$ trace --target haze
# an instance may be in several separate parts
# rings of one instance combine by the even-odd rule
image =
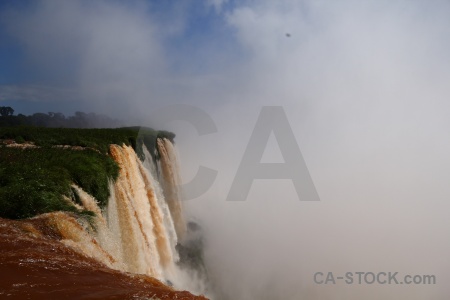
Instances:
[[[169,2],[151,1],[40,1],[3,1],[0,5],[0,63],[4,66],[0,72],[0,105],[13,106],[17,112],[56,111],[71,113],[77,110],[92,111],[176,132],[184,183],[191,181],[200,165],[216,170],[218,175],[209,191],[199,198],[183,202],[190,216],[202,225],[205,236],[205,258],[218,299],[447,299],[449,288],[450,221],[448,217],[450,189],[450,118],[450,58],[450,4],[446,1],[310,1],[291,0],[231,1],[222,0]],[[255,180],[245,202],[229,202],[226,198],[262,106],[283,106],[320,198],[318,202],[300,201],[290,180]],[[404,275],[436,275],[436,285],[314,284],[313,273],[330,271],[342,277],[346,272],[398,272]],[[155,121],[158,109],[173,104],[187,104],[204,110],[217,124],[217,133],[200,136],[192,125],[184,121],[169,122]],[[265,162],[283,162],[276,139],[271,137],[263,158]]]

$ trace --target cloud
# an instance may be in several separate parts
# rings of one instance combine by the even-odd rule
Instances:
[[[130,2],[39,1],[30,10],[11,13],[3,19],[9,30],[25,47],[27,59],[42,76],[41,86],[67,89],[103,113],[132,116],[137,122],[137,115],[148,118],[160,106],[171,103],[183,103],[199,106],[211,115],[218,127],[218,133],[199,137],[195,129],[185,122],[174,122],[163,126],[176,132],[185,182],[193,178],[200,164],[218,170],[218,178],[209,192],[198,199],[186,202],[187,211],[203,223],[206,234],[206,257],[210,274],[219,290],[231,299],[368,299],[403,298],[414,299],[433,294],[445,300],[448,288],[440,286],[317,286],[312,281],[312,273],[319,271],[400,271],[409,273],[436,274],[440,282],[450,278],[449,267],[441,262],[449,254],[448,229],[448,177],[450,142],[448,132],[450,64],[449,4],[443,1],[431,6],[418,1],[263,1],[232,1],[213,15],[219,20],[204,39],[198,27],[193,33],[179,5],[170,13],[178,18],[169,21],[147,2]],[[255,181],[248,199],[242,203],[225,201],[262,105],[280,105],[284,108],[321,199],[318,203],[299,202],[290,180]],[[11,94],[20,94],[22,87],[2,87]],[[275,157],[278,145],[269,142],[267,151]],[[215,8],[224,5],[223,1],[209,1]]]
[[[313,1],[247,1],[225,14],[226,22],[234,31],[237,47],[241,47],[245,60],[235,64],[217,81],[211,80],[202,90],[215,89],[215,99],[221,104],[218,109],[210,108],[220,130],[216,137],[192,138],[180,141],[180,147],[188,153],[182,160],[188,178],[194,174],[199,163],[219,171],[217,183],[200,201],[186,204],[205,222],[208,240],[207,259],[222,291],[232,299],[336,299],[421,298],[420,294],[445,296],[446,288],[434,286],[409,287],[395,286],[321,286],[313,284],[312,273],[323,270],[343,273],[357,269],[376,272],[394,269],[404,273],[432,273],[447,279],[450,275],[435,257],[445,257],[450,245],[439,237],[448,235],[448,219],[443,212],[449,209],[447,201],[450,191],[445,185],[448,175],[446,169],[450,162],[446,153],[450,150],[448,132],[450,62],[446,53],[450,50],[449,37],[448,3],[442,2],[434,7],[424,7],[420,1],[374,2],[341,1],[337,2]],[[245,203],[224,202],[256,121],[261,105],[280,105],[284,107],[322,201],[318,203],[299,202],[290,181],[256,180]],[[277,146],[268,144],[269,152]]]
[[[32,72],[36,72],[37,81],[45,85],[56,84],[70,87],[77,90],[84,101],[91,102],[93,109],[99,110],[112,105],[119,106],[115,109],[107,109],[110,114],[127,106],[125,102],[135,103],[148,99],[148,94],[158,94],[154,90],[167,74],[161,36],[158,27],[148,15],[149,7],[144,1],[136,1],[125,3],[102,1],[91,3],[83,1],[59,1],[43,0],[35,3],[30,9],[23,11],[8,11],[2,18],[9,31],[23,46],[28,64]]]
[[[215,7],[213,8],[217,11],[215,12],[221,12],[222,10],[223,5],[228,2],[230,2],[227,0],[206,0],[207,5],[210,6]]]
[[[45,102],[68,101],[76,101],[79,99],[79,95],[77,95],[77,91],[66,89],[45,86],[31,85],[24,85],[20,86],[16,85],[2,85],[0,88],[0,101],[9,101],[24,100],[34,102]]]

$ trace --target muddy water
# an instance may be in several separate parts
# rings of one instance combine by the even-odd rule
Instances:
[[[64,237],[44,218],[19,221],[6,220],[0,218],[0,299],[119,299],[207,299],[200,296],[195,296],[185,291],[175,291],[157,280],[144,275],[133,275],[111,269],[93,259],[76,252],[59,241]]]

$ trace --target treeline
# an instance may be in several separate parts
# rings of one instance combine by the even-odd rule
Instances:
[[[13,115],[14,111],[11,107],[2,106],[0,109],[0,126],[32,126],[54,128],[115,128],[124,126],[123,122],[119,120],[111,118],[105,115],[93,113],[76,112],[73,116],[66,117],[64,114],[56,112],[40,113],[36,113],[27,116],[23,114]]]

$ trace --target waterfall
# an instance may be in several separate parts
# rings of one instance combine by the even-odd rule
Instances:
[[[182,213],[182,208],[180,198],[180,193],[179,189],[180,183],[179,166],[173,145],[167,138],[157,140],[157,145],[160,156],[160,162],[164,195],[174,222],[177,235],[180,240],[185,236],[186,230],[186,225]]]
[[[112,233],[114,233],[113,226],[109,226],[106,219],[97,203],[96,199],[86,192],[80,187],[75,184],[72,184],[72,187],[78,195],[82,205],[84,208],[95,213],[94,223],[95,229],[95,236],[98,243],[102,247],[102,251],[108,253],[111,258],[112,263],[108,262],[110,261],[100,260],[104,263],[115,269],[125,271],[126,269],[123,260],[122,248],[119,244],[120,238],[115,238]],[[110,190],[112,190],[111,187],[112,187],[110,182]],[[87,248],[84,245],[83,248]]]
[[[149,179],[147,175],[143,170],[142,164],[133,149],[128,146],[120,147],[112,144],[110,151],[112,155],[120,167],[120,173],[114,187],[115,195],[114,199],[109,199],[115,202],[119,224],[122,245],[124,256],[124,263],[128,266],[130,272],[146,274],[159,279],[163,279],[163,264],[170,258],[170,254],[166,250],[164,244],[167,239],[159,223],[161,218],[155,204],[153,191],[149,183]]]
[[[150,178],[150,183],[153,183],[153,190],[155,194],[158,205],[161,210],[163,217],[164,227],[167,231],[169,241],[172,251],[174,261],[178,261],[179,257],[175,247],[176,247],[178,240],[177,235],[171,213],[163,193],[162,188],[157,179],[157,168],[155,165],[151,155],[147,148],[144,146],[145,159],[143,162],[145,172],[151,171],[147,174]]]
[[[76,219],[62,212],[56,212],[54,213],[50,213],[39,216],[35,218],[45,220],[49,227],[56,229],[61,236],[61,242],[84,255],[92,258],[103,263],[110,268],[119,269],[119,265],[116,259],[107,251],[104,248],[97,240],[90,235],[80,223],[78,223]]]
[[[96,213],[90,222],[78,222],[72,217],[62,213],[51,218],[63,237],[63,242],[83,254],[99,261],[111,268],[132,273],[146,274],[162,281],[171,282],[176,288],[187,289],[196,289],[189,275],[178,267],[179,255],[176,248],[179,241],[186,233],[186,226],[180,201],[178,163],[172,143],[166,139],[158,139],[157,144],[160,161],[156,164],[147,148],[143,147],[145,158],[142,162],[132,147],[124,145],[110,145],[110,154],[120,167],[118,179],[109,182],[110,196],[107,207],[101,210],[96,199],[75,184],[71,185],[73,190],[78,196],[79,203],[83,208]]]
[[[184,219],[179,187],[180,181],[178,161],[173,144],[167,139],[156,139],[156,161],[147,148],[143,146],[144,161],[140,159],[132,147],[124,145],[110,145],[110,154],[120,168],[117,179],[109,181],[110,196],[106,207],[100,208],[98,201],[77,184],[72,184],[73,197],[65,197],[65,201],[71,201],[78,209],[92,212],[94,214],[81,218],[69,213],[59,212],[46,214],[36,217],[36,222],[43,222],[55,231],[55,236],[63,243],[86,257],[93,259],[108,267],[119,271],[147,275],[171,285],[176,289],[187,290],[196,293],[206,293],[207,289],[201,274],[190,268],[188,255],[196,255],[197,248],[190,248],[189,237],[192,233],[188,230]]]

